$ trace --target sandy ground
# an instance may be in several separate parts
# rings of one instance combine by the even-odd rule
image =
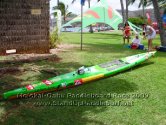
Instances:
[[[28,54],[13,54],[5,56],[1,56],[0,59],[0,63],[1,63],[5,62],[3,63],[10,62],[8,63],[12,62],[16,62],[19,61],[23,62],[26,61],[24,62],[33,61],[47,59],[54,58],[56,57],[56,53],[57,54],[60,52],[70,51],[72,48],[78,47],[77,45],[71,44],[62,44],[58,45],[58,47],[54,49],[50,49],[50,53],[46,54],[34,54],[36,53]]]
[[[50,49],[50,53],[52,54],[56,54],[60,52],[69,51],[73,48],[76,48],[80,46],[73,44],[61,44],[59,45],[58,46],[58,47],[54,49]]]

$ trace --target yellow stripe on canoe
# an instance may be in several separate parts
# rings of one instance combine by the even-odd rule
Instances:
[[[91,76],[86,78],[82,78],[82,82],[85,83],[83,82],[87,82],[99,79],[104,77],[104,74],[98,74],[100,75]]]

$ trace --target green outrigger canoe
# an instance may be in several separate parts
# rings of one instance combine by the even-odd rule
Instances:
[[[40,81],[42,82],[33,83],[24,87],[13,90],[3,93],[2,98],[5,99],[10,99],[20,97],[19,95],[23,95],[21,94],[27,95],[41,93],[63,89],[70,87],[81,85],[88,82],[95,80],[96,80],[113,75],[131,68],[137,65],[138,65],[146,60],[156,53],[157,52],[146,52],[148,53],[144,53],[127,57],[116,60],[109,62],[97,65],[90,67],[86,67],[88,68],[82,67],[75,71],[63,75],[57,76],[46,80]]]

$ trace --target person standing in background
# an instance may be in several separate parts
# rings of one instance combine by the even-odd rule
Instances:
[[[153,50],[152,47],[152,42],[156,35],[156,32],[154,28],[148,25],[144,24],[142,24],[143,30],[145,30],[145,34],[147,35],[148,43],[148,51],[152,51]]]
[[[123,30],[123,39],[124,43],[122,44],[125,44],[125,40],[126,38],[129,45],[129,41],[131,33],[130,32],[131,30],[129,25],[128,22],[126,22]]]
[[[146,39],[145,29],[144,31],[143,29],[143,39]]]

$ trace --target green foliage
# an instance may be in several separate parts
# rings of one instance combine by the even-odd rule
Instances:
[[[152,0],[139,0],[139,4],[138,7],[140,8],[142,6],[146,7],[152,5]],[[161,7],[166,5],[166,4],[165,0],[158,0],[159,7],[160,5]],[[128,0],[130,6],[131,3],[131,5],[135,3],[136,3],[137,0]]]
[[[59,43],[60,45],[61,40],[58,34],[58,29],[56,28],[50,35],[50,48],[56,48]]]
[[[142,23],[146,23],[146,20],[140,17],[133,17],[135,18],[130,18],[127,20],[134,24],[138,26],[139,25],[144,24]]]
[[[68,5],[67,8],[63,2],[59,2],[58,6],[54,6],[53,9],[54,10],[59,9],[62,13],[63,16],[66,15],[66,10],[68,9]],[[55,13],[54,15],[56,15]]]
[[[59,2],[57,7],[56,5],[55,7],[54,5],[53,10],[57,10],[57,9],[61,11],[64,21],[65,22],[66,21],[66,17],[71,15],[72,13],[73,12],[68,12],[68,10],[69,6],[64,4],[63,2]],[[57,15],[57,13],[55,12],[53,14],[55,18]]]

